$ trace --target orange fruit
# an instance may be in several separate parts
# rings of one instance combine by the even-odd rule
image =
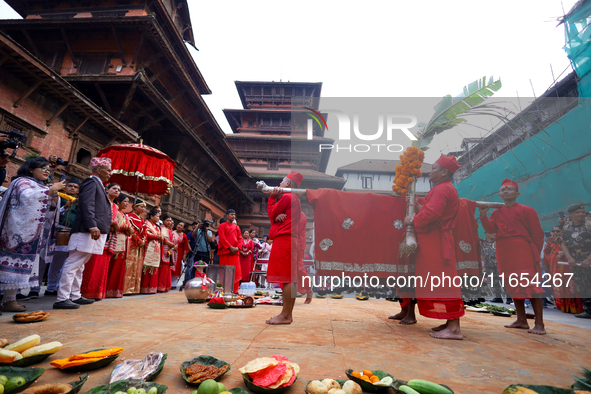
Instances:
[[[365,376],[372,377],[373,375],[373,373],[371,371],[367,370],[363,370],[363,375]]]
[[[350,374],[352,374],[352,376],[359,378],[361,378],[361,376],[360,372],[356,371],[354,371]]]
[[[377,376],[373,375],[370,379],[371,383],[375,383],[380,381],[380,380]]]
[[[368,376],[364,375],[360,377],[362,378],[361,379],[369,383],[371,383],[370,378]]]

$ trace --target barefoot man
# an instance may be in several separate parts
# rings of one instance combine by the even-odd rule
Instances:
[[[504,274],[505,288],[514,301],[518,319],[513,323],[504,327],[513,328],[527,329],[531,333],[541,335],[546,333],[543,321],[543,301],[540,295],[545,292],[543,288],[532,281],[542,283],[540,262],[544,239],[544,232],[540,224],[536,211],[530,207],[517,203],[516,200],[520,194],[518,184],[506,178],[502,183],[499,195],[505,205],[501,208],[494,210],[489,219],[486,214],[489,208],[479,208],[482,226],[487,233],[496,233],[496,253],[499,274]],[[530,298],[535,315],[535,324],[533,329],[529,330],[525,309],[525,298]]]
[[[274,188],[268,200],[267,212],[271,222],[271,228],[268,237],[274,241],[270,256],[267,273],[267,283],[281,283],[283,287],[283,307],[280,314],[266,321],[267,324],[290,324],[292,320],[292,313],[295,303],[295,297],[297,289],[298,239],[301,208],[299,197],[292,193],[284,193],[281,188],[291,188],[298,187],[303,179],[302,173],[292,172],[283,179],[278,188]]]
[[[449,277],[452,281],[457,274],[454,243],[451,231],[459,208],[459,200],[457,192],[451,181],[453,174],[460,166],[454,157],[442,155],[433,165],[428,179],[435,184],[425,198],[424,203],[416,215],[405,217],[404,225],[413,224],[417,235],[418,251],[416,257],[416,276],[423,279],[423,283],[418,282],[416,288],[416,296],[420,314],[427,317],[448,320],[445,324],[435,327],[430,335],[435,338],[442,339],[455,339],[459,340],[463,338],[460,327],[460,317],[464,315],[464,307],[461,297],[461,289],[448,280],[443,280],[439,283],[433,280],[435,275],[440,279]]]

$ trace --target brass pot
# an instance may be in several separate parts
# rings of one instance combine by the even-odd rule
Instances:
[[[190,280],[186,283],[184,291],[186,296],[189,303],[205,303],[208,297],[215,292],[216,288],[215,283],[206,283],[204,290],[203,287],[203,278],[197,277]]]

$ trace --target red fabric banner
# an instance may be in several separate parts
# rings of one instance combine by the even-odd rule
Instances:
[[[478,234],[478,223],[475,218],[476,202],[463,198],[459,200],[459,207],[452,233],[454,238],[457,272],[460,277],[466,274],[469,276],[476,276],[480,277],[482,273],[482,267],[480,251],[480,244]]]
[[[402,222],[406,214],[406,198],[370,193],[345,192],[331,189],[319,189],[317,190],[307,190],[307,198],[314,209],[315,243],[314,249],[315,259],[319,261],[317,275],[341,276],[343,272],[347,276],[367,275],[382,278],[404,274],[408,266],[399,259],[399,245],[404,239],[404,229]]]

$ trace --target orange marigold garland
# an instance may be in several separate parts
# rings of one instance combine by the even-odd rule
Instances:
[[[417,147],[409,147],[400,157],[400,164],[395,167],[396,175],[395,173],[394,185],[392,186],[392,190],[400,195],[404,195],[408,194],[408,189],[411,182],[423,175],[420,170],[424,157],[424,152],[419,150]]]

